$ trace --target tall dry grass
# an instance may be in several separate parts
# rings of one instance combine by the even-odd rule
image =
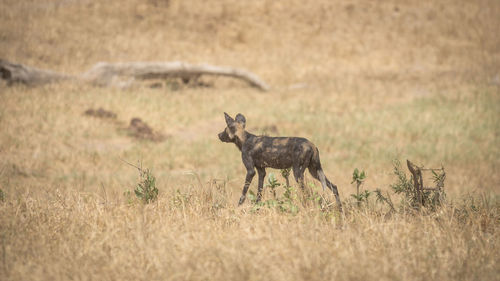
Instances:
[[[499,274],[499,186],[500,38],[497,34],[500,6],[497,1],[351,1],[208,1],[5,1],[0,2],[0,58],[75,74],[100,61],[177,60],[236,66],[251,69],[274,87],[269,93],[258,93],[238,82],[221,78],[208,80],[215,88],[171,90],[138,86],[126,90],[64,84],[33,88],[0,84],[0,187],[6,198],[0,205],[0,276],[7,280],[166,280],[266,279],[271,280],[335,279],[358,280],[495,280]],[[321,211],[309,202],[297,198],[298,214],[288,214],[269,207],[255,212],[250,202],[239,209],[236,205],[245,176],[238,149],[218,141],[215,135],[224,128],[223,112],[245,114],[250,132],[307,137],[319,147],[322,163],[328,177],[338,185],[347,210],[341,216],[331,210]],[[356,191],[350,180],[354,168],[366,170],[368,177],[362,188],[387,190],[394,181],[391,161],[397,157],[435,168],[443,164],[447,173],[445,187],[449,202],[436,213],[399,212],[389,217],[387,207],[371,199],[369,206],[357,208],[349,196]],[[153,169],[159,191],[159,201],[145,206],[123,195],[134,188],[139,173],[121,159]],[[139,117],[168,137],[163,143],[132,139],[125,129],[132,117]],[[84,110],[101,107],[118,114],[115,121],[84,116]]]
[[[458,202],[429,215],[396,214],[391,217],[384,216],[385,211],[368,208],[357,209],[355,204],[346,204],[345,216],[327,215],[314,207],[300,206],[299,215],[293,215],[265,208],[253,213],[249,207],[235,208],[222,185],[204,184],[179,190],[164,190],[158,202],[148,205],[123,203],[119,198],[103,194],[91,194],[67,190],[27,191],[16,199],[2,204],[2,238],[3,252],[2,269],[5,278],[13,280],[54,280],[63,279],[96,280],[217,280],[221,279],[244,280],[326,280],[338,279],[362,280],[375,278],[381,280],[494,280],[498,277],[498,229],[499,205],[484,196],[480,202]]]

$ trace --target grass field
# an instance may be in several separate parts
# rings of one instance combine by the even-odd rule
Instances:
[[[500,35],[500,2],[495,0],[465,1],[308,1],[164,0],[86,1],[15,1],[0,1],[0,57],[11,61],[72,74],[81,73],[99,61],[181,61],[240,67],[252,71],[272,86],[269,92],[260,92],[231,78],[203,78],[212,88],[150,88],[145,84],[123,89],[64,83],[32,88],[0,82],[0,191],[0,276],[6,280],[500,280]],[[340,215],[335,208],[320,208],[296,190],[292,202],[299,209],[295,213],[270,206],[257,209],[249,200],[241,207],[236,206],[244,182],[245,170],[236,146],[219,142],[216,134],[225,128],[223,111],[233,116],[240,112],[246,116],[248,131],[259,134],[306,137],[318,146],[326,175],[337,184],[346,209]],[[362,189],[391,192],[394,159],[409,160],[426,167],[445,167],[447,202],[441,209],[421,212],[399,209],[388,216],[389,208],[371,196],[368,204],[357,205],[351,195],[357,191],[351,177],[355,167],[368,173]],[[153,170],[159,192],[158,201],[143,205],[133,195],[140,173],[124,161]],[[127,129],[133,117],[139,117],[166,138],[158,142],[133,138]],[[97,118],[83,114],[89,108],[102,108],[116,113],[116,118]],[[331,201],[333,197],[307,174],[306,179],[312,189]],[[278,170],[270,170],[281,184],[285,183]],[[397,207],[402,197],[390,193]],[[264,200],[273,198],[267,187]],[[256,193],[256,178],[249,189]]]

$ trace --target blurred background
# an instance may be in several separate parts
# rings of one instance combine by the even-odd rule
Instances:
[[[81,72],[99,61],[181,61],[239,66],[255,71],[273,86],[287,86],[293,83],[323,84],[328,83],[345,84],[345,79],[377,79],[406,80],[440,84],[480,80],[497,83],[500,41],[497,30],[500,11],[496,0],[460,1],[384,1],[375,3],[371,1],[316,1],[312,3],[291,0],[281,1],[243,1],[221,0],[207,2],[186,0],[108,1],[77,0],[45,1],[14,1],[4,0],[1,4],[1,56],[10,60],[73,73]]]
[[[16,181],[45,186],[57,183],[73,188],[98,190],[101,182],[121,191],[137,173],[118,159],[124,158],[133,163],[140,161],[157,171],[160,184],[175,183],[184,184],[184,171],[196,171],[205,180],[223,178],[239,191],[244,172],[237,149],[218,142],[215,135],[225,127],[222,112],[246,114],[249,131],[259,134],[304,136],[318,145],[328,176],[349,191],[352,169],[358,167],[368,171],[367,185],[384,188],[391,180],[392,160],[410,158],[418,164],[448,168],[454,175],[448,179],[453,191],[498,190],[500,60],[500,4],[497,0],[389,1],[270,1],[121,0],[117,1],[70,0],[34,1],[2,0],[0,4],[0,57],[10,61],[71,74],[82,73],[98,62],[179,61],[237,67],[252,71],[271,86],[271,91],[261,93],[232,78],[207,78],[208,88],[179,88],[166,86],[158,89],[140,85],[131,89],[100,88],[83,85],[54,85],[37,88],[11,87],[1,83],[1,152],[5,178],[9,178],[9,187]],[[139,117],[167,139],[161,142],[148,142],[131,138],[125,130],[133,117]],[[116,114],[118,120],[111,122],[83,116],[85,110],[101,107]]]

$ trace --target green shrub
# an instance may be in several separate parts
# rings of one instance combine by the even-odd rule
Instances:
[[[138,168],[140,175],[140,180],[135,189],[134,192],[137,197],[145,203],[150,203],[156,201],[158,194],[158,190],[156,186],[156,179],[149,169]]]
[[[443,203],[446,196],[444,189],[444,182],[446,175],[443,168],[439,169],[423,169],[426,170],[430,170],[433,175],[434,188],[425,188],[421,191],[419,191],[415,188],[413,176],[407,177],[406,173],[404,172],[400,161],[396,159],[393,161],[394,169],[394,173],[397,178],[396,183],[389,185],[395,193],[403,195],[403,202],[402,200],[403,207],[409,207],[414,209],[418,209],[421,207],[427,207],[434,210]]]
[[[139,199],[144,203],[150,203],[156,201],[158,194],[158,190],[156,186],[156,179],[152,173],[148,168],[144,169],[142,167],[142,163],[139,163],[139,166],[134,165],[122,159],[122,161],[131,166],[139,170],[139,182],[134,189],[134,193],[138,199]],[[129,204],[134,203],[130,191],[125,191],[124,194]]]
[[[366,174],[364,170],[359,171],[356,167],[353,172],[352,180],[351,184],[356,183],[356,194],[351,194],[351,196],[357,200],[357,202],[358,208],[363,201],[367,202],[368,198],[371,194],[371,192],[367,190],[364,190],[364,192],[360,192],[360,186],[362,185],[366,178]]]
[[[265,186],[270,188],[273,195],[273,199],[257,202],[257,196],[251,191],[249,191],[249,197],[250,201],[254,204],[252,211],[256,211],[263,207],[266,207],[272,209],[276,209],[281,212],[293,214],[298,214],[299,209],[295,202],[297,198],[295,188],[287,185],[282,185],[275,177],[273,173],[270,173],[268,177],[268,182]],[[279,186],[283,186],[285,190],[282,196],[277,196],[276,191]]]
[[[270,188],[273,195],[273,198],[276,199],[276,188],[280,186],[281,184],[278,182],[273,173],[270,173],[268,177],[268,182],[265,186]]]

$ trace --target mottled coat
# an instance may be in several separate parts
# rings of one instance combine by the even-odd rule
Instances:
[[[314,144],[305,138],[295,137],[280,137],[258,136],[251,134],[245,130],[246,120],[242,114],[237,114],[234,119],[224,112],[227,126],[218,136],[221,141],[234,143],[242,153],[242,161],[246,168],[247,172],[245,183],[242,194],[239,201],[239,206],[245,201],[247,192],[250,184],[257,171],[259,176],[257,200],[261,200],[264,179],[266,174],[265,168],[287,169],[291,167],[296,181],[304,189],[304,174],[306,167],[314,178],[320,181],[324,189],[328,187],[334,193],[337,203],[341,210],[341,204],[336,184],[332,184],[325,176],[321,166],[318,149]]]

